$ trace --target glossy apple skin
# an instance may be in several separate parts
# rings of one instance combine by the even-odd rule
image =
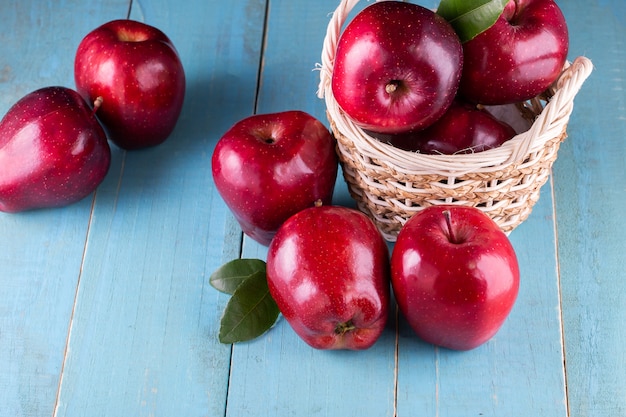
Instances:
[[[499,120],[484,109],[480,109],[475,106],[456,100],[441,118],[424,130],[393,135],[375,136],[380,140],[387,142],[401,149],[427,154],[443,154],[447,155],[475,153],[498,147],[516,135],[515,130],[508,124]]]
[[[516,300],[519,288],[519,268],[515,252],[508,238],[488,216],[476,208],[457,206],[432,206],[422,210],[409,219],[399,233],[391,258],[391,278],[392,286],[400,311],[418,336],[429,343],[455,350],[470,350],[486,342],[496,334],[509,314]],[[454,238],[450,234],[444,214],[444,210],[449,210]]]
[[[551,0],[511,0],[506,6],[501,16],[492,27],[464,44],[464,66],[459,93],[468,100],[487,105],[505,104],[523,101],[536,96],[544,91],[554,82],[561,72],[567,57],[569,46],[568,30],[564,16],[555,2]]]
[[[0,212],[18,212],[39,208],[65,206],[80,200],[94,191],[107,174],[110,164],[111,154],[105,133],[95,117],[91,108],[76,91],[63,87],[45,87],[28,94],[13,105],[0,122]]]
[[[362,350],[371,347],[382,334],[387,320],[390,294],[389,273],[389,254],[385,241],[371,220],[362,213],[351,208],[336,206],[311,207],[294,215],[285,222],[270,245],[267,258],[267,276],[270,293],[287,321],[302,340],[316,349],[337,349]]]
[[[212,173],[216,188],[239,223],[244,233],[263,245],[267,246],[280,226],[292,215],[299,211],[313,206],[318,199],[325,204],[331,203],[338,170],[338,159],[335,149],[336,142],[326,127],[318,120],[307,113],[296,110],[275,113],[254,115],[237,122],[218,141],[212,155]]]
[[[354,17],[348,24],[339,39],[331,82],[333,94],[338,104],[351,119],[362,128],[381,133],[396,133],[425,128],[439,118],[452,102],[458,88],[462,69],[462,47],[458,37],[450,25],[442,18],[424,7],[414,4],[395,1],[384,1],[369,5]],[[388,92],[388,86],[395,86],[395,91]]]
[[[145,148],[160,144],[168,138],[175,127],[183,106],[186,81],[183,67],[177,51],[168,37],[159,29],[143,23],[131,20],[115,20],[104,24],[86,35],[79,44],[75,57],[74,70],[76,89],[89,102],[93,102],[100,95],[104,100],[97,114],[107,132],[109,139],[121,148],[129,150]]]

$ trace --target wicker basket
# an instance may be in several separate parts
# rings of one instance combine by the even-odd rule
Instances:
[[[560,144],[567,137],[566,128],[573,107],[573,99],[592,70],[591,61],[583,57],[576,58],[571,64],[567,63],[562,74],[550,89],[532,100],[514,105],[487,108],[492,112],[512,124],[519,134],[498,148],[471,154],[443,155],[427,155],[402,150],[373,138],[352,122],[339,107],[332,94],[331,79],[336,48],[342,25],[358,0],[342,0],[329,23],[323,47],[318,96],[325,99],[328,119],[338,143],[338,154],[348,188],[359,209],[372,218],[387,241],[394,241],[403,224],[420,209],[437,204],[453,204],[477,207],[487,214],[508,234],[528,217],[539,197],[540,189],[547,181]]]

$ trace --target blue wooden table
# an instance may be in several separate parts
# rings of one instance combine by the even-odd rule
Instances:
[[[522,280],[518,301],[501,331],[488,343],[470,352],[453,352],[422,343],[394,312],[382,338],[368,351],[315,351],[299,339],[284,320],[256,341],[230,346],[217,342],[220,315],[228,298],[209,286],[208,277],[220,264],[241,256],[265,259],[267,249],[243,236],[212,183],[209,161],[216,141],[233,123],[251,114],[293,109],[305,110],[326,123],[324,102],[316,97],[321,48],[328,21],[339,0],[224,0],[114,0],[12,1],[0,2],[0,113],[4,114],[21,96],[46,85],[73,86],[73,56],[82,36],[106,21],[127,16],[157,26],[170,36],[181,56],[187,75],[187,95],[179,123],[167,142],[149,150],[126,152],[114,147],[111,170],[95,194],[66,208],[0,215],[0,417],[30,416],[378,416],[543,416],[547,417],[626,416],[626,265],[624,261],[626,130],[626,4],[621,0],[559,0],[570,26],[570,57],[588,56],[596,67],[576,99],[568,130],[569,134],[531,216],[510,235],[519,258]],[[353,205],[342,179],[337,180],[336,204]],[[436,0],[418,2],[434,9]]]

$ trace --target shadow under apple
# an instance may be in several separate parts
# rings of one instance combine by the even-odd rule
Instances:
[[[100,187],[98,194],[99,199],[111,198],[118,202],[130,196],[136,196],[148,202],[168,201],[173,197],[172,193],[178,194],[176,198],[188,198],[179,193],[192,183],[197,196],[204,194],[213,187],[211,176],[211,155],[216,142],[227,129],[238,120],[253,113],[255,85],[253,81],[246,86],[243,81],[227,74],[217,74],[210,77],[192,78],[187,86],[185,99],[182,110],[174,130],[165,142],[153,147],[138,150],[126,151],[112,144],[112,163],[107,177]]]

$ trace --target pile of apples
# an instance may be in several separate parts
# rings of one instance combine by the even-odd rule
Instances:
[[[220,268],[210,279],[215,287],[232,295],[222,320],[220,340],[230,343],[255,337],[272,326],[280,311],[303,341],[318,349],[365,349],[373,345],[386,327],[392,289],[400,310],[416,333],[428,342],[453,349],[465,350],[477,347],[495,335],[513,307],[519,289],[519,269],[512,245],[496,224],[478,209],[458,206],[436,206],[423,209],[406,222],[391,251],[371,219],[355,209],[331,205],[339,167],[335,139],[321,122],[303,111],[291,110],[279,113],[255,115],[238,122],[221,137],[212,154],[212,173],[216,188],[246,234],[268,248],[267,262],[241,259]],[[568,49],[567,29],[563,16],[553,0],[488,0],[481,3],[502,6],[494,20],[480,30],[458,18],[472,15],[461,0],[442,0],[437,13],[415,4],[391,0],[371,4],[358,13],[346,27],[338,43],[332,79],[333,94],[341,108],[354,122],[380,139],[403,148],[425,153],[479,152],[499,145],[513,136],[516,131],[484,110],[484,106],[514,103],[535,97],[551,85],[563,69]],[[103,24],[84,37],[77,50],[74,65],[76,90],[58,86],[44,87],[21,98],[0,121],[0,211],[11,212],[68,205],[89,195],[105,178],[112,158],[108,140],[127,151],[161,144],[173,131],[182,107],[185,90],[185,74],[175,47],[163,32],[149,25],[125,19]]]
[[[75,57],[74,68],[76,90],[60,86],[47,86],[26,95],[11,107],[0,122],[0,212],[18,212],[40,208],[66,206],[82,199],[93,192],[104,179],[110,167],[111,151],[108,140],[125,150],[140,149],[160,144],[169,137],[175,126],[182,108],[185,92],[185,73],[178,54],[169,38],[160,30],[144,23],[131,20],[115,20],[104,24],[86,35],[79,44]]]
[[[334,138],[322,123],[307,113],[294,110],[278,113],[254,115],[238,122],[218,140],[212,156],[212,171],[216,188],[247,235],[261,244],[269,246],[266,262],[256,259],[236,259],[219,268],[209,280],[216,289],[232,295],[222,316],[219,338],[224,344],[245,341],[259,336],[273,326],[280,312],[303,341],[316,349],[368,349],[378,340],[385,328],[390,309],[391,286],[400,309],[417,334],[429,342],[452,349],[467,350],[483,344],[497,332],[513,307],[519,289],[519,269],[515,252],[507,237],[492,219],[475,207],[435,206],[424,209],[413,216],[400,231],[391,256],[385,240],[371,219],[356,209],[331,204],[338,168]]]
[[[223,316],[219,339],[226,343],[248,340],[271,328],[279,311],[304,342],[317,349],[366,349],[373,345],[385,329],[392,290],[401,312],[417,335],[428,342],[455,350],[471,350],[492,338],[503,324],[515,303],[519,287],[519,267],[513,246],[494,221],[477,208],[449,205],[424,207],[404,224],[391,251],[371,219],[355,209],[331,205],[338,164],[334,138],[322,123],[300,110],[253,116],[237,123],[216,143],[211,166],[217,189],[247,235],[268,247],[267,261],[238,259],[221,268],[210,278],[214,287],[232,295]],[[339,106],[358,126],[392,145],[419,152],[451,154],[483,151],[500,145],[515,135],[514,129],[485,110],[485,106],[510,104],[528,100],[545,91],[562,72],[568,50],[568,35],[564,17],[553,0],[495,0],[479,2],[498,11],[491,22],[471,21],[477,2],[442,0],[437,13],[415,4],[390,0],[369,4],[348,23],[338,41],[332,76],[332,92]]]
[[[553,0],[524,0],[467,2],[456,0],[442,0],[436,13],[416,4],[393,1],[382,1],[366,7],[347,25],[338,42],[332,76],[332,92],[339,106],[353,122],[380,140],[406,150],[429,154],[450,154],[478,152],[497,147],[515,135],[514,129],[488,112],[484,107],[517,103],[533,98],[546,90],[562,72],[568,52],[568,30],[563,14]],[[483,19],[488,7],[492,8],[495,22]]]

